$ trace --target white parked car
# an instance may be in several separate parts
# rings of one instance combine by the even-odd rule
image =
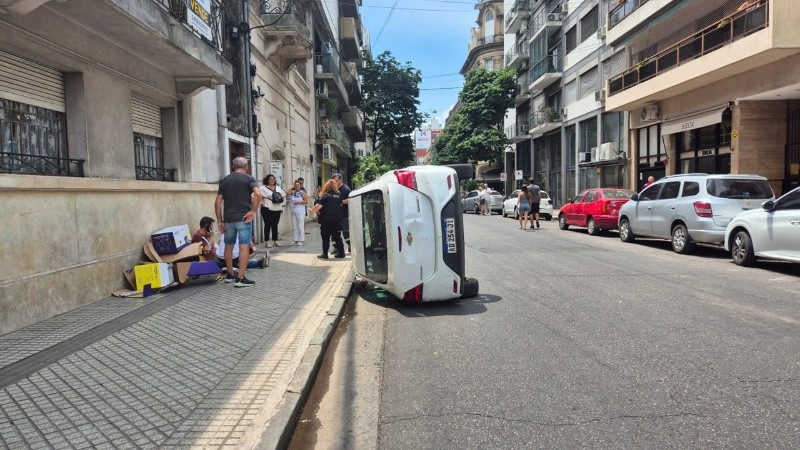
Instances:
[[[727,226],[725,233],[725,249],[731,252],[732,259],[737,265],[748,266],[753,265],[757,258],[763,258],[795,262],[800,262],[800,188],[796,188],[776,200],[770,200],[763,203],[762,208],[742,212],[736,215]]]
[[[376,180],[350,193],[349,212],[352,252],[355,272],[361,277],[401,299],[414,302],[468,298],[478,294],[479,284],[477,280],[465,276],[464,232],[459,189],[459,175],[469,177],[472,173],[472,165],[416,166],[388,172]]]
[[[470,211],[476,214],[480,213],[479,190],[472,190],[465,195],[461,200],[462,210],[464,212]],[[502,205],[504,198],[502,194],[495,190],[491,190],[490,204],[488,208],[489,214],[494,212],[501,213],[502,211]]]
[[[502,210],[503,217],[511,216],[515,219],[520,218],[517,209],[517,198],[520,190],[516,190],[504,200]],[[553,202],[548,193],[542,190],[540,197],[539,217],[548,221],[552,220],[553,214]]]

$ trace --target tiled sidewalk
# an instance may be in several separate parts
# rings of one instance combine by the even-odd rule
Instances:
[[[297,371],[317,332],[339,314],[351,275],[349,259],[320,261],[315,256],[322,251],[318,228],[313,227],[304,247],[285,247],[273,252],[269,268],[248,270],[248,277],[257,282],[254,288],[237,288],[223,282],[179,289],[171,293],[145,299],[107,299],[81,309],[0,337],[0,448],[188,448],[251,447],[259,444],[265,426],[282,402],[290,383],[309,374]]]

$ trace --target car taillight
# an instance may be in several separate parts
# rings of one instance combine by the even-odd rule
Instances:
[[[608,214],[610,211],[611,210],[610,205],[608,201],[604,201],[604,202],[601,207],[601,213],[604,214]]]
[[[395,170],[394,173],[398,181],[398,183],[411,189],[417,190],[416,180],[414,171],[404,170]]]
[[[695,212],[698,217],[713,217],[713,212],[710,203],[698,201],[693,203],[694,208]]]
[[[422,300],[423,289],[423,285],[421,284],[411,289],[404,294],[403,300],[406,301],[417,302],[421,302]]]
[[[458,293],[458,282],[459,281],[455,280],[453,282],[453,293]]]
[[[453,183],[452,179],[452,175],[450,176],[448,176],[447,179],[448,192],[452,187],[452,183]]]

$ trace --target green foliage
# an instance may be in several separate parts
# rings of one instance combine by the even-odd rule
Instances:
[[[413,142],[409,145],[407,139],[423,122],[428,117],[418,111],[419,101],[419,84],[422,80],[420,71],[412,67],[409,63],[401,64],[392,56],[391,52],[386,51],[374,59],[369,53],[365,53],[365,66],[362,71],[363,80],[362,87],[364,94],[362,106],[367,118],[366,127],[377,147],[377,152],[383,155],[383,160],[395,167],[402,167],[413,160]]]
[[[393,169],[393,167],[385,163],[380,155],[376,153],[357,159],[356,164],[358,168],[356,174],[352,177],[352,181],[354,188],[361,187],[385,173]]]
[[[470,180],[465,180],[461,182],[464,192],[470,192],[470,191],[478,189],[478,185],[479,185],[478,181],[474,179],[468,179]]]
[[[459,97],[462,106],[445,127],[442,135],[437,141],[437,151],[434,155],[434,163],[441,164],[486,161],[491,161],[499,164],[503,163],[503,151],[509,142],[502,129],[503,121],[507,110],[513,106],[514,88],[516,74],[511,70],[490,71],[482,67],[468,73],[464,87]]]

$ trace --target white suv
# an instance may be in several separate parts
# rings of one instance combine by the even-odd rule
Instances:
[[[350,193],[349,212],[353,261],[358,275],[402,299],[414,302],[468,298],[478,294],[479,285],[477,280],[465,277],[465,262],[463,220],[459,192],[459,174],[468,177],[472,174],[472,165],[455,165],[451,166],[415,166],[388,172],[376,180]]]
[[[632,242],[637,236],[670,239],[676,253],[690,253],[696,243],[722,245],[725,238],[725,229],[733,217],[740,212],[759,207],[762,202],[774,198],[774,194],[766,178],[754,175],[727,175],[685,174],[664,177],[631,197],[631,201],[624,204],[619,213],[619,235],[622,242]]]

